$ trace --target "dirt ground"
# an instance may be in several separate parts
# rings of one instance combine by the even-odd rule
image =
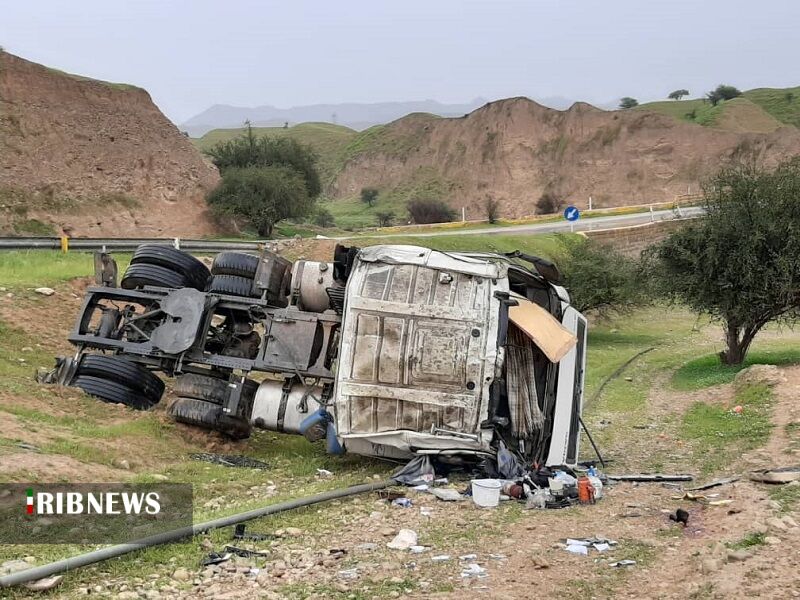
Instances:
[[[800,598],[800,516],[797,503],[774,499],[775,487],[742,480],[705,491],[711,501],[732,500],[721,507],[680,499],[684,492],[676,485],[623,483],[605,487],[605,497],[595,505],[558,510],[525,510],[522,504],[510,501],[493,510],[477,509],[471,501],[444,503],[425,493],[397,487],[413,501],[411,509],[394,506],[372,493],[250,523],[249,530],[273,534],[267,541],[236,544],[268,553],[265,557],[234,559],[215,567],[201,567],[199,561],[209,551],[233,543],[227,529],[180,544],[100,565],[69,575],[50,597],[169,598],[446,598],[482,596],[488,598],[558,597],[569,598]],[[233,453],[249,453],[251,442],[230,443],[184,427],[169,430],[170,439],[128,438],[122,448],[112,436],[98,438],[92,448],[108,455],[108,460],[83,459],[80,454],[37,453],[14,447],[0,447],[0,470],[4,480],[21,469],[43,481],[54,473],[73,481],[121,481],[168,469],[188,452],[205,449]],[[589,409],[587,419],[616,434],[604,453],[611,457],[624,457],[625,469],[647,470],[656,456],[663,473],[696,473],[699,457],[676,437],[675,422],[698,400],[727,407],[733,402],[733,383],[691,392],[676,391],[660,378],[650,388],[644,412],[634,417]],[[57,441],[83,442],[78,431],[38,426],[5,408],[38,410],[58,419],[84,414],[104,428],[140,424],[142,419],[165,420],[162,407],[153,415],[142,415],[84,398],[77,390],[30,386],[29,391],[0,390],[0,438],[40,446]],[[85,280],[58,286],[56,302],[19,291],[13,301],[0,296],[0,322],[23,324],[38,342],[33,355],[46,356],[69,350],[66,338]],[[800,366],[780,369],[784,379],[775,386],[771,434],[766,444],[740,457],[737,468],[703,476],[685,487],[759,468],[797,464],[800,378]],[[286,486],[294,496],[303,495],[298,482],[315,480],[313,474],[278,482],[276,472],[267,472],[245,491],[228,492],[216,478],[201,480],[196,493],[209,507],[232,506],[244,496],[267,501]],[[619,542],[609,552],[577,556],[565,551],[564,538],[606,537]],[[414,530],[423,549],[419,555],[385,546],[402,529]],[[263,433],[276,448],[275,459],[295,460],[287,437]],[[332,462],[329,487],[341,487],[352,464]],[[681,506],[690,513],[688,527],[676,525],[667,516]],[[461,576],[471,562],[485,569],[485,577]],[[362,481],[382,478],[384,471],[355,471]],[[636,560],[634,566],[613,568],[610,564],[622,559]],[[466,488],[466,478],[453,476],[451,487]],[[15,590],[13,597],[28,597],[28,592]],[[44,561],[33,551],[33,562]],[[147,561],[147,572],[136,566]]]

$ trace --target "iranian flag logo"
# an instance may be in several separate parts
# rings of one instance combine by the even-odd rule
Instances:
[[[32,488],[27,488],[26,508],[26,512],[30,515],[34,514],[34,494]]]

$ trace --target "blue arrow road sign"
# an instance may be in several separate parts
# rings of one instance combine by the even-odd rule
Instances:
[[[577,221],[580,217],[580,213],[578,209],[574,206],[568,206],[564,211],[564,215],[565,219],[571,222]]]

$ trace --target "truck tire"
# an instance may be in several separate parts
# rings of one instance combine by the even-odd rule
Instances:
[[[166,268],[154,265],[146,264],[132,264],[127,269],[119,285],[124,289],[134,289],[146,286],[162,287],[167,288],[176,288],[193,287],[185,276]]]
[[[249,422],[239,416],[232,419],[222,420],[222,409],[219,405],[201,400],[190,398],[179,398],[168,409],[169,416],[177,422],[202,428],[217,431],[229,437],[236,439],[243,439],[249,437],[251,430]]]
[[[90,376],[112,381],[123,385],[134,391],[142,393],[152,405],[159,402],[163,394],[165,387],[165,383],[149,370],[138,364],[118,356],[108,356],[96,354],[88,354],[83,356],[77,370],[77,376]]]
[[[77,377],[72,381],[71,386],[81,388],[84,392],[108,402],[123,404],[138,410],[146,410],[151,408],[152,404],[149,400],[142,392],[135,390],[115,381],[92,376],[83,375]]]
[[[247,297],[260,297],[255,287],[253,280],[243,277],[231,275],[214,275],[211,279],[208,288],[208,292]]]
[[[208,268],[200,261],[193,256],[187,253],[168,246],[156,244],[144,244],[137,247],[130,264],[147,264],[162,267],[183,275],[190,284],[190,286],[203,292],[210,276]]]
[[[198,374],[191,373],[180,376],[175,380],[174,391],[176,396],[201,400],[221,406],[228,399],[229,384],[226,380]],[[245,379],[242,394],[242,402],[251,401],[259,385],[255,380]]]
[[[222,252],[215,257],[211,270],[211,275],[229,275],[253,279],[259,264],[259,257],[254,255],[244,253],[232,252]]]

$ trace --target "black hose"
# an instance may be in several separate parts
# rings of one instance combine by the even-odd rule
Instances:
[[[172,542],[217,528],[233,525],[264,516],[349,496],[382,489],[394,485],[394,481],[390,479],[378,482],[358,485],[329,491],[306,497],[267,506],[234,515],[155,535],[128,543],[116,545],[0,577],[0,587],[8,587],[48,577],[52,575],[120,556],[140,549]]]

